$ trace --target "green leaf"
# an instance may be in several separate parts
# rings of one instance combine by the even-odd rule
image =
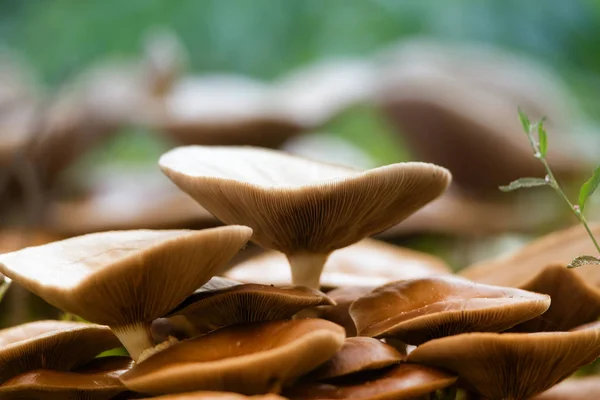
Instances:
[[[518,109],[518,113],[520,121],[525,132],[525,133],[529,134],[531,129],[531,124],[527,115],[523,113],[521,109],[519,107]]]
[[[530,188],[534,187],[545,186],[549,184],[545,179],[541,178],[534,178],[528,177],[526,178],[521,178],[516,180],[505,186],[500,186],[499,189],[504,192],[508,192],[516,190],[522,188]]]
[[[595,170],[591,178],[582,185],[579,194],[579,207],[581,212],[583,212],[585,204],[589,197],[593,195],[593,194],[600,184],[600,166],[595,169]]]
[[[541,157],[545,157],[547,152],[548,143],[547,142],[547,135],[545,130],[543,126],[544,120],[543,118],[537,125],[538,137],[539,145],[539,149],[541,156]]]
[[[587,265],[600,265],[600,259],[592,256],[586,255],[582,256],[580,256],[574,259],[567,267],[570,268],[576,268]]]

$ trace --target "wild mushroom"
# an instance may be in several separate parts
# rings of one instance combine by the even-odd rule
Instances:
[[[353,337],[357,335],[356,326],[349,313],[349,309],[352,303],[361,297],[371,292],[376,287],[364,286],[346,286],[328,291],[327,296],[333,300],[336,304],[332,306],[315,307],[312,314],[316,317],[328,320],[337,323],[345,328],[347,337]]]
[[[229,392],[198,391],[198,392],[185,393],[160,396],[156,397],[152,397],[152,399],[165,400],[243,400],[247,399],[256,400],[286,400],[286,399],[275,394],[270,394],[251,396],[245,396],[237,393]],[[149,398],[142,400],[151,400]]]
[[[322,400],[337,399],[372,400],[417,399],[450,386],[456,382],[457,377],[437,369],[414,364],[402,364],[361,379],[354,376],[345,380],[339,380],[327,383],[310,383],[295,386],[284,392],[285,396],[293,400]]]
[[[533,398],[533,400],[573,400],[592,399],[598,396],[600,392],[600,377],[596,376],[588,376],[590,377],[568,379],[560,383],[541,394]]]
[[[62,400],[68,398],[83,398],[91,400],[108,400],[127,390],[120,381],[118,377],[131,368],[132,362],[130,357],[113,356],[97,358],[85,365],[71,372],[42,369],[30,371],[12,378],[0,385],[0,397],[5,400],[30,399]]]
[[[185,340],[147,358],[121,377],[122,382],[132,390],[149,394],[176,393],[198,390],[231,391],[249,395],[270,392],[277,392],[283,387],[331,358],[342,345],[344,340],[344,332],[342,328],[328,321],[317,319],[301,319],[289,321],[275,321],[227,327],[196,338]]]
[[[251,228],[239,226],[231,226],[197,231],[173,230],[157,231],[145,230],[108,232],[85,235],[41,246],[27,248],[16,252],[0,255],[0,272],[14,280],[60,309],[80,316],[87,320],[109,326],[136,361],[144,350],[153,347],[150,331],[151,321],[165,314],[182,302],[188,295],[210,279],[213,274],[245,244],[251,234]]]
[[[204,333],[226,326],[247,323],[287,319],[302,310],[309,307],[335,304],[330,298],[323,293],[316,290],[303,287],[277,287],[255,284],[243,284],[215,290],[204,290],[198,291],[188,297],[179,305],[168,313],[165,317],[184,316],[195,329],[197,334]]]
[[[119,347],[119,341],[108,327],[85,323],[46,320],[34,322],[0,330],[0,384],[10,378],[31,370],[40,369],[49,369],[59,371],[67,371],[88,362],[101,352]]]
[[[528,399],[546,390],[569,376],[579,368],[590,363],[600,356],[600,327],[597,323],[566,332],[520,333],[469,333],[432,340],[419,346],[408,355],[407,361],[443,368],[457,373],[464,384],[491,400],[513,400]]]
[[[535,317],[547,310],[550,304],[549,296],[517,289],[479,284],[453,276],[440,276],[394,282],[380,287],[355,301],[350,308],[350,314],[356,325],[359,335],[383,338],[387,337],[401,340],[406,343],[417,345],[435,338],[471,331],[486,332],[498,332]]]
[[[324,289],[351,286],[361,286],[374,287],[393,281],[435,275],[449,274],[451,271],[444,261],[434,256],[372,239],[364,239],[356,243],[335,251],[330,255],[326,262],[319,282]],[[289,264],[284,255],[276,251],[267,251],[233,266],[225,275],[230,278],[244,282],[259,282],[265,284],[283,285],[288,284],[292,279],[289,268],[285,268]]]

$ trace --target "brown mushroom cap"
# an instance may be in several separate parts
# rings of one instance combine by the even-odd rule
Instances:
[[[132,390],[150,394],[174,393],[198,390],[232,391],[244,394],[258,394],[277,390],[331,358],[342,345],[344,340],[344,329],[328,321],[317,319],[301,319],[289,321],[275,321],[227,327],[199,337],[183,341],[149,357],[121,377],[122,382]]]
[[[168,314],[167,317],[182,315],[200,332],[208,332],[226,326],[247,323],[275,320],[288,319],[298,312],[309,307],[335,304],[330,298],[320,291],[299,286],[283,287],[277,287],[254,284],[244,284],[222,289],[198,291],[190,296]]]
[[[347,337],[354,337],[357,333],[355,324],[349,313],[349,309],[352,303],[359,298],[371,292],[376,287],[360,286],[348,286],[335,289],[327,293],[327,296],[337,303],[332,306],[316,307],[313,311],[314,316],[334,322],[344,327],[345,328]]]
[[[579,400],[596,398],[600,392],[600,377],[596,376],[588,376],[590,377],[568,379],[551,388],[547,391],[533,398],[533,400]]]
[[[417,278],[434,275],[449,274],[451,271],[445,262],[439,258],[428,254],[371,239],[364,239],[356,243],[335,251],[330,255],[325,264],[321,277],[321,286],[325,288],[332,288],[352,286],[359,286],[374,287],[397,280]],[[274,251],[268,251],[264,253],[241,262],[225,273],[226,276],[239,281],[279,285],[289,284],[292,278],[289,270],[286,266],[288,262],[282,253]]]
[[[107,400],[127,390],[119,380],[119,376],[130,368],[133,362],[129,357],[114,356],[97,358],[84,366],[72,372],[57,371],[45,369],[40,369],[28,372],[12,378],[0,386],[0,397],[7,400],[18,399],[40,399],[55,400],[72,399]]]
[[[567,268],[563,265],[551,265],[543,270],[531,280],[519,286],[521,289],[549,295],[552,301],[548,310],[539,316],[514,326],[511,331],[520,332],[565,331],[596,320],[600,317],[600,289],[588,286],[584,280],[573,270]]]
[[[152,397],[152,399],[167,400],[242,400],[246,399],[259,400],[284,400],[286,399],[275,394],[270,394],[251,396],[245,396],[237,393],[227,392],[200,391],[196,392],[159,396],[157,397]],[[142,400],[151,400],[149,398]]]
[[[133,231],[117,231],[85,235],[41,246],[28,248],[0,256],[0,272],[14,280],[56,307],[80,316],[87,320],[109,326],[119,337],[134,359],[151,344],[148,323],[165,314],[182,302],[188,295],[210,279],[213,274],[243,246],[251,235],[250,227],[231,226],[197,231],[174,230],[160,231],[141,230]]]
[[[365,337],[352,337],[346,339],[343,345],[333,357],[315,370],[309,376],[311,380],[322,381],[328,380],[364,371],[381,369],[402,361],[407,357],[393,347],[382,342],[376,339]]]
[[[120,346],[119,341],[108,327],[85,323],[47,320],[34,322],[0,330],[0,382],[25,372],[37,369],[50,369],[60,371],[67,371],[93,359],[97,354]]]
[[[595,360],[600,354],[600,328],[597,323],[567,332],[519,333],[469,333],[432,340],[419,346],[408,355],[408,361],[442,368],[456,372],[467,385],[489,399],[528,399],[537,394],[542,392],[566,378],[579,368]]]
[[[479,284],[453,276],[440,276],[391,283],[378,288],[353,303],[350,308],[350,313],[357,327],[358,334],[363,336],[396,338],[410,344],[420,344],[434,338],[471,331],[496,332],[507,329],[519,323],[535,317],[547,310],[550,304],[551,297],[518,289]]]
[[[348,380],[334,383],[314,383],[295,386],[284,392],[285,396],[293,400],[318,400],[341,399],[366,400],[391,400],[419,398],[428,394],[452,385],[456,381],[457,377],[433,368],[412,364],[402,364],[359,381],[353,378]]]

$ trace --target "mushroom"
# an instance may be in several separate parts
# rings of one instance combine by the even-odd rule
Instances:
[[[242,223],[254,229],[252,241],[267,249],[274,249],[285,253],[290,263],[293,284],[318,288],[320,275],[329,254],[334,250],[347,246],[397,223],[442,193],[451,179],[445,169],[430,164],[418,163],[395,164],[362,172],[294,157],[277,151],[246,147],[211,147],[191,146],[175,149],[163,155],[160,160],[161,169],[181,188],[224,223]]]
[[[197,231],[175,230],[156,231],[144,230],[106,232],[86,235],[6,254],[0,256],[0,272],[41,297],[52,305],[90,321],[110,326],[135,361],[144,350],[153,347],[150,330],[151,321],[165,314],[182,302],[189,294],[209,280],[216,270],[228,260],[246,243],[252,232],[249,227],[232,226]]]
[[[590,377],[568,379],[558,384],[547,391],[533,398],[533,400],[573,400],[592,399],[598,396],[600,392],[600,377],[596,376],[588,376]]]
[[[353,337],[357,335],[356,326],[349,313],[349,309],[352,303],[359,298],[371,292],[376,287],[364,286],[345,286],[333,290],[327,293],[327,296],[333,300],[336,304],[332,306],[315,307],[312,314],[316,317],[328,320],[337,323],[345,328],[347,337]]]
[[[361,372],[382,369],[401,362],[407,358],[405,354],[400,353],[397,349],[376,339],[365,337],[353,337],[346,338],[343,345],[333,357],[308,375],[307,379],[317,381],[325,381]]]
[[[85,323],[46,320],[33,322],[0,330],[0,383],[22,373],[37,369],[50,369],[58,371],[67,371],[88,362],[101,352],[119,347],[119,342],[108,327]]]
[[[227,392],[200,391],[188,393],[175,394],[153,397],[151,399],[166,400],[242,400],[246,399],[259,400],[286,400],[286,399],[275,394],[269,394],[252,396],[248,397],[237,393]],[[151,400],[149,398],[142,400]]]
[[[423,344],[408,354],[407,361],[442,368],[458,374],[463,383],[489,400],[518,399],[528,399],[546,390],[569,376],[579,368],[592,362],[600,355],[600,325],[596,323],[566,332],[519,333],[468,333],[436,339]]]
[[[330,255],[326,262],[319,282],[324,289],[351,286],[358,286],[375,287],[393,281],[435,275],[450,274],[450,270],[443,260],[434,256],[372,239],[364,239],[356,243],[335,251]],[[283,285],[288,284],[292,279],[289,268],[285,267],[289,264],[284,255],[276,251],[268,251],[264,253],[233,266],[225,275],[229,278],[245,282],[258,282],[266,284]]]
[[[42,369],[30,371],[12,378],[0,385],[0,397],[5,400],[30,399],[61,400],[69,398],[96,400],[108,400],[127,390],[120,381],[118,377],[131,367],[132,361],[129,357],[117,356],[97,358],[85,365],[71,372]]]
[[[230,391],[248,395],[279,391],[283,387],[331,358],[342,345],[344,340],[344,329],[328,321],[313,318],[287,321],[274,321],[226,327],[199,337],[183,341],[149,357],[121,376],[122,383],[132,390],[149,394],[177,393],[199,390]]]
[[[413,364],[402,364],[382,371],[371,376],[360,377],[352,376],[345,380],[339,380],[327,383],[310,383],[295,386],[284,392],[285,396],[293,400],[322,400],[337,399],[372,400],[417,399],[452,385],[456,382],[457,377],[437,369]]]
[[[168,313],[165,317],[184,316],[195,329],[196,334],[205,333],[225,326],[256,322],[287,319],[302,310],[310,307],[336,304],[323,293],[316,290],[303,287],[277,287],[255,284],[243,284],[215,290],[203,290],[195,292],[179,305]]]
[[[550,304],[549,296],[518,289],[479,284],[453,276],[440,276],[394,282],[380,287],[355,301],[350,308],[350,314],[355,323],[360,336],[399,339],[406,343],[417,345],[435,338],[471,331],[488,332],[498,332],[535,317],[547,310]]]

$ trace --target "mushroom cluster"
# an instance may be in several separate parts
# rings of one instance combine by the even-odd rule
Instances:
[[[216,147],[190,146],[169,151],[160,160],[161,169],[180,188],[227,226],[197,230],[127,230],[93,233],[0,254],[0,273],[59,309],[83,321],[40,321],[0,330],[0,399],[125,399],[129,398],[298,400],[355,399],[455,399],[459,390],[475,398],[525,400],[541,394],[600,356],[600,288],[560,264],[573,252],[581,250],[578,233],[568,231],[553,251],[565,253],[544,259],[532,257],[526,248],[509,263],[540,265],[533,277],[519,276],[510,282],[494,282],[497,262],[488,267],[473,266],[458,276],[439,258],[367,238],[394,226],[443,193],[451,179],[446,169],[427,163],[402,163],[361,171],[294,157],[278,151],[247,147]],[[262,248],[264,252],[231,265],[249,241]],[[576,291],[578,304],[564,307]],[[551,238],[531,246],[543,247]],[[560,392],[559,386],[542,396]]]

